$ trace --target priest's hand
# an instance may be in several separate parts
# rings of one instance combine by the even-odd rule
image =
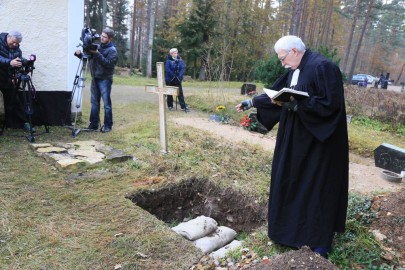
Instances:
[[[235,107],[238,113],[239,112],[245,111],[253,107],[253,103],[251,99],[243,101],[241,103],[235,106]]]
[[[284,102],[282,105],[283,107],[289,109],[287,110],[292,111],[296,112],[298,108],[297,100],[295,100],[295,99],[291,97],[291,101],[289,102]]]
[[[278,101],[272,99],[272,103],[278,105],[279,106],[283,106],[284,102]]]

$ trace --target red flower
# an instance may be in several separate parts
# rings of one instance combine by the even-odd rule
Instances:
[[[251,119],[247,116],[249,115],[245,115],[242,119],[240,123],[243,127],[248,128],[250,125]]]

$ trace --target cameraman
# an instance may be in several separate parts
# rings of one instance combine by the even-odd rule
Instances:
[[[0,33],[0,89],[3,95],[5,111],[5,122],[2,128],[15,126],[17,122],[25,122],[26,118],[24,112],[23,104],[19,102],[17,81],[15,77],[16,73],[16,70],[22,66],[22,52],[19,47],[22,40],[22,34],[18,31],[12,31],[8,33]],[[25,123],[24,127],[29,130],[29,123]]]
[[[102,31],[100,46],[98,46],[97,50],[89,50],[90,56],[90,67],[92,79],[91,86],[91,106],[90,123],[87,129],[97,130],[99,125],[100,117],[100,100],[103,99],[104,107],[104,124],[101,130],[104,133],[112,131],[113,119],[111,97],[110,97],[113,80],[114,69],[118,58],[116,49],[112,41],[115,32],[111,29],[107,28]],[[77,57],[82,58],[83,54],[79,49],[74,53]]]

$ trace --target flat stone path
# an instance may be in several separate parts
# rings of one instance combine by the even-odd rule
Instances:
[[[133,156],[126,154],[121,150],[108,146],[96,141],[91,140],[89,141],[79,141],[72,143],[57,143],[53,145],[49,143],[43,143],[39,144],[33,143],[31,146],[37,154],[53,164],[58,168],[63,169],[73,169],[79,167],[97,164],[105,161],[112,162],[122,162],[133,158]]]

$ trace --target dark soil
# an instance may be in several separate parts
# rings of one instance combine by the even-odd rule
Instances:
[[[291,269],[298,270],[318,269],[327,270],[335,270],[340,268],[335,266],[329,261],[318,254],[311,251],[310,247],[302,247],[301,249],[297,250],[290,251],[273,257],[268,260],[263,261],[262,263],[248,269],[253,270],[287,270]]]
[[[377,219],[374,220],[371,226],[371,230],[377,230],[387,237],[382,241],[385,251],[382,255],[383,258],[388,261],[399,261],[400,266],[405,267],[405,189],[402,189],[401,191],[380,196],[375,196],[373,202],[373,208],[377,213]]]
[[[170,224],[177,223],[203,215],[211,217],[220,224],[231,228],[238,232],[244,231],[250,232],[262,225],[267,221],[267,204],[258,204],[255,199],[249,197],[229,188],[225,189],[220,188],[210,181],[206,179],[193,179],[179,183],[165,185],[156,189],[148,189],[126,197],[136,204],[165,222]]]

